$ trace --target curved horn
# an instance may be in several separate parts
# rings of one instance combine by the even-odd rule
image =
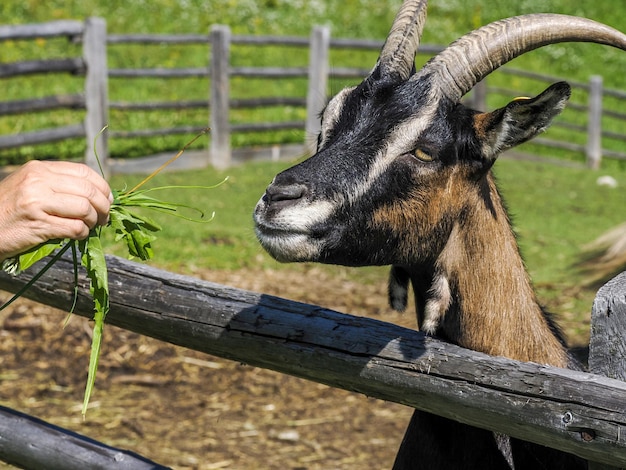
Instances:
[[[509,18],[491,23],[461,37],[432,59],[421,71],[419,75],[434,73],[434,83],[450,100],[457,101],[477,83],[494,70],[511,60],[527,52],[546,45],[562,42],[592,42],[612,46],[626,50],[626,35],[608,26],[585,18],[555,14],[530,14]]]
[[[408,79],[414,66],[415,55],[418,48],[423,28],[426,18],[427,0],[406,0],[401,7],[395,18],[389,34],[381,51],[378,62],[378,66],[383,76],[395,75],[402,80]]]

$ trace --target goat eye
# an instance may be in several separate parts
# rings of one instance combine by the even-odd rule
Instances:
[[[412,153],[412,155],[420,161],[423,162],[432,162],[434,159],[434,157],[428,153],[420,149],[415,149]]]

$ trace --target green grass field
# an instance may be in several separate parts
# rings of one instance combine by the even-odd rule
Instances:
[[[0,5],[0,23],[17,24],[98,16],[106,19],[108,32],[112,34],[133,33],[208,33],[212,24],[229,24],[234,34],[309,36],[312,27],[318,24],[329,25],[334,37],[384,38],[401,0],[383,2],[372,0],[228,0],[197,0],[115,1],[79,0],[43,2],[8,0]],[[581,4],[567,0],[529,0],[522,2],[475,0],[432,0],[429,7],[429,15],[422,43],[446,44],[478,26],[503,17],[527,13],[547,11],[585,16],[619,27],[626,13],[626,3],[607,0]],[[626,77],[623,71],[625,53],[603,46],[584,44],[560,44],[541,49],[513,61],[512,66],[584,82],[593,74],[603,74],[606,87],[626,89]],[[109,68],[164,67],[168,68],[203,67],[208,64],[208,48],[201,45],[112,45],[108,46]],[[109,82],[109,99],[120,102],[172,101],[203,99],[208,98],[208,83],[201,79],[145,79],[111,78]],[[133,112],[114,110],[110,112],[109,127],[113,132],[189,125],[204,126],[209,120],[205,109],[183,111]],[[82,77],[51,75],[3,80],[3,98],[12,100],[82,91]],[[233,65],[260,66],[264,65],[305,66],[308,61],[308,52],[300,48],[236,46],[231,51]],[[55,40],[12,41],[1,43],[0,54],[2,62],[81,54],[81,46],[60,38]],[[234,78],[231,85],[232,99],[254,96],[305,96],[306,80],[267,80]],[[83,118],[78,112],[56,111],[22,116],[0,117],[0,135],[80,122]],[[29,158],[81,158],[85,142],[78,139],[50,145],[31,146],[0,152],[0,163],[17,163]],[[114,139],[109,146],[114,157],[132,157],[164,150],[176,151],[190,139],[189,135],[135,139]],[[271,108],[252,111],[247,110],[233,111],[230,119],[235,123],[284,120],[303,120],[306,114],[302,108]],[[233,146],[303,141],[306,137],[300,130],[270,133],[234,134]],[[350,50],[338,50],[331,53],[331,66],[370,68],[376,59],[376,53]],[[491,85],[511,87],[526,93],[539,93],[546,85],[496,73],[488,80]],[[347,81],[336,79],[330,84],[331,92],[337,92]],[[582,103],[586,100],[585,94],[578,91],[571,101]],[[511,97],[495,97],[489,100],[492,107]],[[419,55],[418,64],[429,57]],[[581,137],[573,135],[573,140],[581,143]],[[573,121],[579,123],[581,118],[572,116]]]
[[[581,246],[612,226],[624,221],[626,165],[607,162],[599,172],[544,164],[502,160],[495,169],[512,214],[522,250],[542,300],[582,324],[589,311],[592,293],[586,292],[563,302],[561,292],[580,283],[581,277],[572,267],[578,259]],[[99,16],[106,18],[109,33],[207,33],[212,23],[230,24],[234,34],[273,34],[308,36],[313,24],[330,24],[334,37],[384,38],[400,1],[354,0],[209,0],[110,1],[82,0],[38,2],[34,0],[7,0],[0,4],[2,23],[15,24]],[[267,183],[286,163],[254,163],[220,172],[211,169],[160,175],[152,185],[186,184],[214,185],[228,175],[229,181],[215,189],[166,192],[160,196],[217,212],[214,221],[200,224],[167,217],[156,217],[164,228],[155,244],[156,264],[175,271],[192,273],[195,269],[237,269],[252,266],[279,267],[259,246],[254,237],[251,212]],[[484,23],[511,15],[548,11],[586,16],[626,30],[626,3],[609,0],[582,3],[569,0],[530,0],[515,3],[503,0],[432,0],[423,43],[443,44]],[[600,46],[585,44],[561,44],[539,50],[515,60],[513,66],[585,82],[591,74],[603,74],[606,87],[626,89],[626,53]],[[207,64],[207,48],[198,46],[173,47],[157,46],[109,46],[109,67],[200,67]],[[177,81],[137,79],[110,80],[111,101],[184,100],[207,98],[207,82],[193,79]],[[111,112],[109,128],[121,130],[141,129],[166,125],[207,124],[206,111],[146,113]],[[82,79],[55,75],[3,81],[3,100],[81,91]],[[240,46],[232,48],[234,65],[306,65],[309,56],[300,49],[287,50],[268,47],[261,53],[255,48]],[[54,57],[72,46],[78,56],[81,46],[56,41],[9,42],[0,47],[1,61],[25,60],[37,57]],[[283,94],[302,96],[307,85],[302,81],[239,80],[233,80],[232,97]],[[85,144],[81,140],[0,153],[1,162],[18,163],[28,158],[81,158]],[[191,136],[180,136],[115,142],[111,144],[113,156],[133,156],[165,150],[177,152]],[[26,116],[0,118],[0,135],[67,122],[75,117],[64,111]],[[280,134],[252,134],[235,136],[233,145],[240,146],[277,141],[303,141],[303,133],[292,131]],[[338,52],[332,54],[332,65],[371,67],[376,59],[376,53]],[[242,111],[232,114],[234,122],[290,116],[289,120],[303,118],[303,109],[271,110],[253,115]],[[501,75],[492,83],[540,92],[537,83],[511,83],[511,77]],[[608,172],[618,180],[621,190],[596,186],[597,176]],[[381,269],[359,270],[360,280],[381,282]],[[140,176],[113,177],[112,187],[133,186]],[[345,83],[336,81],[330,85],[336,93]],[[573,101],[585,100],[574,95]]]

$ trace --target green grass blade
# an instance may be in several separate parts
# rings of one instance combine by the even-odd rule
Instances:
[[[81,412],[84,420],[87,411],[89,402],[95,385],[95,381],[99,360],[101,348],[103,328],[103,321],[98,321],[94,324],[90,356],[88,374],[83,403]]]
[[[0,307],[0,311],[6,308],[25,293],[30,287],[42,277],[45,273],[70,247],[73,243],[69,242],[61,248],[55,255],[36,275],[10,299]]]
[[[94,138],[93,145],[94,156],[95,156],[100,172],[103,178],[104,178],[104,173],[100,158],[99,157],[97,150],[97,141],[105,131],[108,127],[108,125],[105,125],[98,133]]]
[[[27,269],[38,261],[52,254],[57,249],[61,247],[66,240],[50,240],[50,241],[43,243],[32,249],[19,255],[19,267],[20,271]]]
[[[78,262],[76,245],[76,241],[72,241],[72,249],[73,271],[74,279],[73,296],[73,300],[71,308],[69,311],[63,324],[63,328],[65,328],[69,322],[75,309],[77,303],[78,295]]]
[[[91,349],[87,382],[85,391],[82,412],[84,418],[85,416],[90,398],[94,387],[96,374],[99,358],[105,317],[108,312],[109,308],[108,276],[105,257],[100,238],[100,227],[92,230],[89,237],[85,240],[79,242],[79,248],[82,254],[81,261],[87,272],[90,281],[90,289],[94,302],[94,326]]]

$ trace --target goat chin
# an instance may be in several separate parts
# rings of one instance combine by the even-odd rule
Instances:
[[[313,261],[319,257],[320,250],[320,246],[311,240],[308,235],[300,233],[294,233],[270,231],[265,230],[257,226],[255,230],[258,239],[263,248],[276,260],[283,263]]]

